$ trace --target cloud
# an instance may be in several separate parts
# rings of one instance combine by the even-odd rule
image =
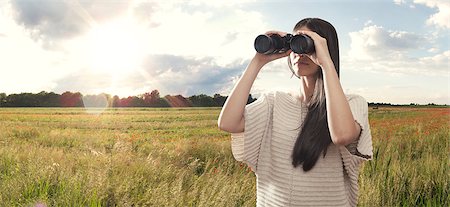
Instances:
[[[117,16],[127,11],[129,5],[129,1],[114,1],[110,2],[104,1],[65,1],[43,0],[38,1],[22,0],[12,0],[10,6],[12,10],[12,15],[17,24],[21,25],[26,28],[32,38],[36,41],[40,41],[46,47],[51,47],[57,45],[58,41],[74,37],[83,33],[100,22],[108,20]]]
[[[186,57],[170,55],[151,55],[146,60],[143,66],[144,70],[147,75],[141,76],[141,78],[151,78],[150,82],[162,92],[170,94],[175,94],[190,95],[203,93],[212,95],[212,94],[225,91],[230,87],[232,87],[232,82],[235,77],[241,74],[248,63],[248,61],[236,61],[225,66],[220,66],[215,59],[211,57],[199,58]]]
[[[429,50],[437,51],[433,48],[428,48],[434,40],[410,32],[400,31],[395,31],[387,30],[380,26],[373,25],[365,27],[359,31],[349,33],[351,40],[350,49],[348,53],[348,57],[343,58],[343,63],[344,67],[356,70],[368,70],[376,72],[388,72],[391,74],[410,74],[412,73],[426,75],[442,75],[447,76],[450,74],[447,73],[449,60],[450,60],[449,51],[445,51],[437,54],[427,56]],[[411,55],[418,52],[426,54],[420,57]]]
[[[433,8],[437,8],[438,12],[434,14],[431,15],[427,20],[427,24],[431,25],[435,25],[442,28],[450,28],[450,1],[446,0],[414,0],[415,5],[416,4],[422,4],[427,6],[428,7]]]
[[[235,63],[225,66],[219,66],[213,57],[199,58],[188,57],[169,55],[149,55],[143,63],[141,70],[138,70],[134,73],[126,74],[116,77],[112,74],[105,72],[97,72],[86,69],[77,72],[60,79],[56,81],[56,85],[53,90],[58,92],[71,91],[79,91],[85,94],[98,94],[104,92],[114,95],[125,96],[141,94],[152,90],[157,89],[163,94],[180,94],[184,96],[188,96],[201,93],[211,95],[225,91],[232,87],[233,79],[241,73],[249,61],[236,61]]]
[[[387,30],[381,26],[373,25],[369,25],[358,31],[349,33],[351,40],[351,47],[349,53],[350,57],[358,59],[372,59],[383,58],[386,56],[399,56],[404,55],[405,51],[412,50],[424,47],[425,38],[419,35],[412,33],[404,31],[393,31]]]

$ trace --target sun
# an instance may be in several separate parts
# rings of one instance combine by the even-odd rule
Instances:
[[[122,75],[136,71],[138,68],[145,52],[143,48],[142,35],[138,27],[134,26],[132,22],[126,19],[120,19],[105,24],[99,25],[92,29],[88,35],[88,43],[87,47],[88,59],[88,65],[89,69],[95,72],[100,72],[109,74],[113,76]]]

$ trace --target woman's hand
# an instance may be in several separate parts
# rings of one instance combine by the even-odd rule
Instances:
[[[311,54],[307,54],[307,55],[314,63],[318,65],[319,65],[323,70],[325,65],[330,65],[334,67],[331,57],[329,53],[327,42],[327,40],[319,35],[315,32],[311,31],[302,30],[298,33],[308,35],[314,41],[315,49],[315,53]]]
[[[254,59],[256,61],[263,66],[268,63],[274,60],[282,58],[287,56],[290,54],[291,50],[289,50],[283,53],[270,54],[268,55],[257,53],[255,54]],[[274,31],[269,31],[265,33],[265,34],[269,36],[275,34],[277,34],[281,36],[282,37],[286,36],[287,34],[286,32]]]

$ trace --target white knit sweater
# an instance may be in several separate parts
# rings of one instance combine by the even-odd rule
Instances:
[[[307,107],[297,98],[281,91],[263,95],[256,101],[246,106],[245,113],[245,132],[232,134],[232,151],[236,160],[244,162],[250,166],[257,176],[257,206],[356,206],[358,197],[358,177],[360,165],[363,161],[370,159],[372,155],[372,142],[368,119],[368,108],[367,103],[361,96],[351,95],[347,96],[351,110],[356,122],[360,124],[362,131],[358,140],[347,146],[337,146],[333,144],[329,146],[325,157],[320,156],[315,166],[309,172],[304,172],[301,166],[293,168],[291,154],[302,123],[307,113]]]

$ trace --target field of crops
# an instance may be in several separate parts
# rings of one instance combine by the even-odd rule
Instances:
[[[81,108],[0,108],[0,206],[209,206],[255,206],[255,175],[244,165],[234,160],[231,154],[229,134],[219,131],[216,125],[220,108],[180,108],[170,109],[136,108],[108,109],[99,114],[87,112]],[[363,166],[360,176],[360,206],[449,206],[449,167],[450,108],[370,108],[369,115],[374,145],[374,159]]]

